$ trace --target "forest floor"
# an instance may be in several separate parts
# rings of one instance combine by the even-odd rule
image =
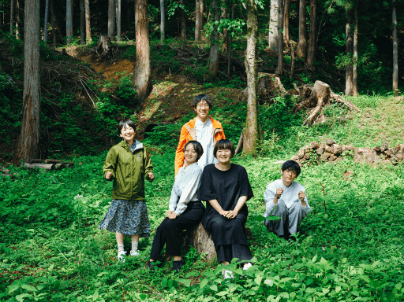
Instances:
[[[341,119],[349,112],[335,104],[324,111],[328,122],[310,127],[301,126],[306,113],[296,114],[291,111],[293,100],[289,98],[276,98],[275,103],[259,105],[259,122],[263,130],[263,139],[260,143],[258,157],[237,156],[232,160],[247,169],[254,196],[248,203],[249,215],[246,226],[252,230],[251,248],[255,265],[247,271],[241,271],[235,264],[228,267],[235,273],[235,279],[224,281],[221,276],[222,267],[216,261],[208,262],[193,249],[183,248],[183,255],[187,264],[178,276],[171,271],[172,262],[166,262],[155,272],[150,272],[147,267],[153,237],[156,229],[163,219],[174,180],[174,156],[181,126],[195,115],[189,103],[196,94],[207,93],[215,97],[215,104],[210,115],[222,122],[226,136],[236,143],[245,122],[246,105],[239,97],[241,89],[207,82],[200,84],[190,81],[187,73],[170,74],[156,71],[153,92],[133,117],[143,124],[158,123],[158,128],[142,141],[153,148],[152,156],[156,180],[152,183],[146,183],[146,197],[152,237],[140,240],[141,256],[127,258],[125,263],[117,263],[115,234],[96,229],[110,205],[112,184],[103,180],[102,167],[106,155],[105,151],[89,156],[74,158],[75,168],[48,172],[9,167],[11,175],[0,178],[0,199],[2,206],[0,232],[0,300],[17,301],[175,301],[403,301],[404,243],[404,164],[373,165],[354,162],[348,159],[338,163],[327,163],[305,167],[297,180],[306,187],[309,203],[312,209],[301,225],[296,241],[286,241],[268,232],[261,222],[265,209],[263,194],[267,185],[280,177],[280,166],[276,161],[289,159],[301,147],[313,141],[323,142],[329,137],[341,144],[353,144],[358,147],[373,147],[386,141],[392,146],[404,142],[404,130],[402,120],[404,113],[404,99],[377,95],[349,99],[362,110],[351,114],[351,119]],[[116,81],[121,81],[125,68],[133,68],[127,57],[112,65],[98,68]],[[130,239],[125,238],[126,249],[130,248]],[[351,178],[343,178],[348,170]],[[116,107],[114,114],[121,114]]]

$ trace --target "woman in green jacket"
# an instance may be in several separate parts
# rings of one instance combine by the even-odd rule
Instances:
[[[151,182],[154,178],[152,162],[146,148],[138,141],[134,139],[136,126],[130,119],[120,121],[118,126],[121,136],[124,140],[111,148],[108,154],[103,167],[103,173],[106,180],[113,181],[113,189],[111,205],[107,212],[105,217],[98,228],[107,230],[116,233],[116,237],[118,248],[118,259],[124,262],[126,254],[123,243],[124,235],[129,235],[132,239],[132,248],[130,252],[131,257],[139,255],[138,248],[139,237],[150,237],[150,223],[149,223],[144,191],[144,177]]]

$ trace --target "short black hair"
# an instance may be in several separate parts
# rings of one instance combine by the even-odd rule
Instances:
[[[297,162],[293,160],[288,160],[283,163],[281,168],[282,172],[288,170],[296,173],[296,177],[299,176],[300,172],[301,172],[301,168]]]
[[[216,155],[218,150],[227,149],[231,151],[231,158],[233,158],[235,154],[235,150],[234,145],[230,140],[226,139],[222,139],[217,142],[214,148],[213,154],[215,158],[217,158]]]
[[[185,153],[186,147],[190,144],[192,144],[196,153],[197,153],[197,160],[195,161],[198,161],[203,154],[204,152],[202,145],[197,141],[193,140],[191,140],[186,143],[183,149],[184,154]]]
[[[213,107],[213,102],[208,95],[204,94],[199,94],[193,99],[192,104],[193,108],[196,108],[198,104],[202,101],[207,101],[205,102],[209,105],[209,109],[212,109]]]
[[[121,120],[118,125],[119,133],[121,133],[123,127],[124,128],[126,126],[132,127],[134,130],[135,132],[136,130],[136,126],[134,122],[130,119],[124,119],[126,120]]]

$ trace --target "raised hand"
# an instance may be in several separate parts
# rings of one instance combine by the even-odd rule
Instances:
[[[107,180],[111,179],[111,178],[113,174],[112,172],[107,172],[105,176],[105,177]]]
[[[276,197],[279,199],[283,193],[283,189],[284,188],[281,187],[277,188],[276,193]]]

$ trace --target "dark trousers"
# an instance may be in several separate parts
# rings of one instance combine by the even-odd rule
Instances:
[[[199,200],[194,202],[189,202],[186,210],[179,216],[175,219],[170,219],[166,217],[157,229],[156,234],[153,241],[151,252],[150,259],[157,260],[160,256],[160,255],[165,243],[166,245],[166,256],[180,256],[181,254],[182,238],[180,232],[187,228],[192,227],[196,225],[201,221],[204,214],[205,209],[203,205]]]

